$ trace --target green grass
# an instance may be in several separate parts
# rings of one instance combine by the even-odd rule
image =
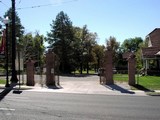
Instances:
[[[145,88],[153,90],[160,90],[160,76],[139,76],[138,78],[136,74],[136,83],[144,87]],[[122,82],[128,82],[128,75],[126,74],[114,74],[113,80],[114,79],[115,81]]]
[[[2,79],[0,79],[0,84],[6,84],[6,80]]]
[[[147,92],[147,95],[154,96],[160,96],[160,92]]]
[[[114,73],[113,78],[115,81],[124,82],[128,82],[128,74],[115,74]]]
[[[144,86],[146,88],[154,90],[160,90],[160,77],[156,76],[143,76],[139,77],[139,79],[138,84]]]
[[[95,74],[95,71],[93,70],[89,70],[89,74]],[[76,74],[80,74],[80,71],[76,70],[75,73]],[[87,74],[87,69],[86,71],[82,71],[82,74]],[[74,73],[73,71],[72,73]]]

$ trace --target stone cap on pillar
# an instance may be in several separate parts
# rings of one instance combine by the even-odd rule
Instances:
[[[132,52],[125,52],[122,56],[124,57],[122,58],[128,60],[130,58],[135,58],[135,54]]]
[[[135,57],[135,54],[133,53],[131,54],[130,54],[127,60],[132,59],[136,58]]]
[[[50,48],[50,50],[49,48],[47,53],[53,53],[53,49]]]
[[[25,62],[28,63],[30,62],[34,64],[36,62],[30,58]]]

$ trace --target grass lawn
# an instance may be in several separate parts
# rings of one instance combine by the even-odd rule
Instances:
[[[160,90],[160,76],[139,76],[138,78],[136,74],[136,83],[144,87],[145,88],[153,90]],[[122,82],[128,82],[128,75],[126,74],[114,74],[113,80],[114,79],[115,81]]]
[[[160,77],[156,76],[143,76],[139,77],[139,85],[141,85],[145,87],[146,88],[153,90],[160,90]]]
[[[120,82],[128,82],[128,74],[114,74],[113,77],[114,80]]]
[[[93,70],[89,70],[89,74],[95,74],[95,71]],[[75,73],[76,74],[80,74],[80,71],[76,70]],[[86,71],[82,71],[82,74],[87,74],[87,69]],[[73,71],[72,73],[74,73]]]
[[[6,84],[6,80],[2,79],[0,79],[0,84]]]

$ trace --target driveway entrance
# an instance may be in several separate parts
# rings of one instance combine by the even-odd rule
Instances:
[[[106,90],[103,86],[99,84],[99,77],[95,75],[87,75],[85,76],[60,76],[60,84],[63,88],[65,91],[69,91],[74,93],[74,92],[78,93],[82,93],[83,92],[88,93],[99,92],[106,91]]]

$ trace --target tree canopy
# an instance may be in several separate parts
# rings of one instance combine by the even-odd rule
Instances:
[[[25,62],[30,58],[35,61],[35,67],[39,67],[42,66],[43,62],[44,64],[44,59],[43,57],[45,49],[43,42],[44,42],[44,38],[43,35],[39,35],[39,34],[37,31],[35,36],[34,36],[30,33],[27,34],[23,36],[23,42],[22,47],[23,45],[22,49],[24,54],[23,57]]]
[[[74,26],[73,27],[72,22],[67,14],[62,11],[57,14],[56,18],[52,21],[50,25],[51,29],[50,30],[44,38],[44,36],[39,34],[37,31],[35,35],[31,33],[29,33],[24,35],[24,28],[21,23],[21,21],[19,17],[17,11],[15,15],[16,19],[16,24],[15,28],[17,41],[17,47],[20,47],[21,51],[23,51],[24,55],[24,58],[25,62],[29,58],[33,58],[36,62],[35,66],[40,66],[44,63],[44,59],[43,57],[45,49],[44,44],[44,39],[49,44],[48,48],[51,48],[58,57],[59,59],[59,66],[60,72],[65,73],[71,73],[72,71],[79,70],[81,74],[83,70],[86,70],[89,74],[89,70],[94,68],[96,71],[100,66],[100,62],[103,58],[104,52],[105,47],[102,45],[98,45],[97,40],[98,36],[97,33],[90,32],[86,24],[82,28],[80,27]],[[141,60],[141,55],[140,48],[146,44],[147,40],[143,42],[142,38],[138,37],[125,39],[121,45],[120,46],[120,42],[118,42],[114,36],[110,36],[106,41],[106,48],[110,47],[113,51],[113,59],[114,67],[118,66],[122,66],[127,63],[125,62],[124,61],[122,55],[126,52],[135,52],[135,53],[137,57],[137,65],[139,68],[142,67]],[[12,45],[11,38],[12,34],[11,31],[12,27],[10,23],[9,24],[9,36],[8,34],[9,42],[9,51],[10,57],[12,57],[10,53],[11,53],[11,49]],[[4,17],[8,16],[11,21],[12,16],[11,15],[12,11],[11,8],[5,13]]]
[[[51,28],[50,32],[47,33],[46,41],[49,43],[49,48],[52,48],[55,53],[59,56],[60,60],[60,71],[63,73],[70,73],[76,69],[79,69],[79,67],[81,72],[82,72],[82,68],[87,69],[87,73],[88,73],[89,67],[89,63],[93,62],[94,60],[94,55],[92,49],[95,44],[96,44],[97,35],[98,34],[89,32],[87,25],[84,25],[83,28],[77,27],[72,26],[72,23],[67,14],[65,14],[62,10],[56,17],[56,19],[52,21],[52,24],[50,24]]]
[[[123,50],[126,52],[128,51],[129,52],[136,52],[140,47],[140,45],[143,41],[141,37],[137,37],[133,38],[125,39],[122,45]]]
[[[72,52],[73,50],[72,44],[73,40],[73,35],[72,23],[67,15],[62,10],[56,17],[56,19],[52,21],[52,24],[50,24],[51,28],[51,31],[47,33],[47,36],[46,41],[48,41],[49,45],[49,47],[53,48],[53,51],[59,56],[60,60],[60,70],[64,73],[70,73],[70,72],[72,69],[72,61],[71,59],[73,56]]]
[[[107,49],[109,46],[113,52],[113,63],[115,64],[117,62],[118,58],[118,53],[120,45],[119,41],[118,43],[115,37],[111,36],[110,35],[109,39],[106,39],[106,45]]]

